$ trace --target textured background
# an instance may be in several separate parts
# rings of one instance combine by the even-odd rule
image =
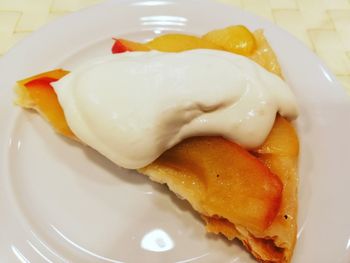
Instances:
[[[221,1],[235,5],[264,17],[274,22],[291,33],[302,41],[324,61],[350,94],[350,0],[219,0]],[[70,12],[75,11],[93,4],[104,1],[102,0],[0,0],[0,56],[6,52],[15,43],[51,20]]]

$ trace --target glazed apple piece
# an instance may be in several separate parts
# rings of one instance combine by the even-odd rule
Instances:
[[[151,41],[146,44],[151,49],[166,52],[177,52],[195,49],[212,49],[221,50],[221,47],[211,42],[204,40],[199,37],[183,34],[167,34],[155,38]]]
[[[257,48],[255,49],[253,53],[249,55],[249,58],[253,60],[267,70],[283,78],[282,73],[282,71],[277,59],[276,55],[270,45],[266,39],[264,35],[263,30],[256,30],[253,34],[254,34],[254,36]]]
[[[112,48],[112,53],[121,53],[127,51],[137,51],[156,50],[166,52],[177,52],[194,49],[208,49],[223,50],[247,56],[251,55],[256,48],[255,39],[252,33],[244,26],[234,26],[223,29],[211,31],[202,37],[183,34],[168,34],[157,37],[146,43],[140,43],[117,38]]]
[[[17,101],[18,104],[28,108],[34,108],[40,112],[55,129],[55,130],[64,135],[71,138],[75,138],[66,121],[64,115],[63,111],[58,101],[57,96],[52,87],[49,83],[56,81],[68,73],[68,71],[64,71],[59,69],[53,71],[47,72],[18,82],[18,87],[16,91],[19,95],[18,97],[23,101]]]
[[[297,135],[291,123],[279,115],[276,118],[274,125],[268,137],[262,146],[252,152],[253,154],[269,168],[271,172],[279,177],[283,185],[281,206],[272,224],[264,232],[264,236],[271,237],[276,237],[270,240],[266,239],[257,238],[253,236],[260,237],[259,232],[252,235],[249,232],[243,231],[236,226],[225,219],[213,217],[203,217],[206,223],[207,231],[217,234],[221,233],[230,239],[237,237],[242,240],[243,244],[259,259],[263,262],[288,262],[292,254],[296,239],[297,225],[296,221],[297,211],[297,188],[298,180],[296,168],[297,168],[299,145]],[[251,248],[254,248],[253,252]]]
[[[155,50],[165,52],[177,52],[194,49],[211,49],[222,50],[221,47],[211,42],[204,40],[199,37],[183,34],[167,34],[155,38],[147,43],[142,43],[121,39],[116,39],[114,44],[112,48],[112,53],[120,53],[128,51],[140,51]]]
[[[112,53],[122,53],[128,51],[146,51],[154,49],[155,50],[171,52],[182,51],[198,48],[208,48],[220,50],[224,50],[246,56],[253,60],[269,71],[281,77],[282,79],[282,72],[275,54],[264,36],[263,31],[262,30],[258,30],[253,33],[243,26],[235,26],[224,29],[212,31],[202,37],[208,40],[205,42],[199,40],[199,37],[190,36],[182,34],[171,34],[158,37],[147,43],[141,43],[123,39],[115,39],[115,42],[112,48]],[[212,44],[208,44],[209,41]]]
[[[114,39],[115,41],[114,45],[112,47],[112,52],[113,54],[118,53],[122,53],[128,51],[149,51],[150,49],[146,44],[142,43],[140,43],[124,39]]]
[[[227,51],[246,56],[248,56],[252,54],[256,48],[255,38],[251,32],[244,26],[240,25],[232,26],[222,29],[214,30],[209,32],[202,37],[203,39],[213,43]]]
[[[274,124],[274,129],[272,129],[268,137],[263,144],[259,148],[255,150],[256,153],[263,154],[283,155],[293,157],[298,155],[299,151],[299,145],[297,136],[294,128],[288,121],[278,115]]]
[[[265,142],[262,146],[254,151],[257,156],[274,174],[278,175],[282,182],[284,187],[283,194],[284,197],[282,201],[281,208],[276,218],[276,228],[279,225],[292,224],[289,228],[288,233],[282,233],[286,236],[289,235],[291,239],[296,234],[297,228],[295,219],[297,212],[297,195],[296,191],[298,182],[297,171],[297,167],[299,151],[299,144],[297,135],[295,130],[291,123],[279,116],[276,119],[274,126]]]
[[[153,170],[166,171],[166,182],[170,189],[176,186],[176,191],[191,203],[197,211],[206,216],[213,216],[218,215],[238,225],[244,225],[253,230],[261,231],[267,228],[272,222],[279,210],[281,199],[282,185],[280,179],[272,173],[257,159],[239,145],[219,137],[195,137],[184,141],[166,152],[149,166],[140,170],[143,173],[148,174],[155,180]],[[178,186],[183,185],[182,191]],[[149,174],[148,169],[153,173]]]
[[[30,77],[19,81],[16,83],[20,86],[24,86],[27,83],[33,80],[38,79],[42,77],[46,77],[55,79],[57,80],[61,78],[70,72],[60,69],[56,69],[51,71],[46,72],[36,75]]]

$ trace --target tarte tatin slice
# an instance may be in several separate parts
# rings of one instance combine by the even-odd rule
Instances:
[[[189,202],[203,219],[208,232],[224,235],[229,240],[238,238],[252,255],[260,262],[290,263],[296,241],[297,225],[297,169],[299,145],[297,134],[290,121],[276,113],[273,126],[264,142],[258,147],[247,149],[236,142],[219,136],[192,136],[183,140],[164,152],[155,160],[143,167],[136,170],[146,175],[152,180],[167,185],[169,189]],[[275,54],[260,29],[253,33],[243,26],[232,26],[227,28],[212,31],[201,37],[181,34],[171,34],[158,37],[146,43],[139,43],[123,39],[116,39],[112,51],[117,57],[119,53],[156,50],[164,52],[180,52],[195,49],[211,49],[235,53],[253,60],[268,71],[282,78],[281,70]],[[64,136],[77,141],[83,141],[72,130],[67,119],[67,113],[60,103],[52,84],[70,73],[61,68],[18,81],[16,89],[17,95],[16,103],[22,107],[35,110],[40,113],[57,132]]]

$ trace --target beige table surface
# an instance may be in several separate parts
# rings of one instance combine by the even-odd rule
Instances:
[[[258,15],[264,17],[280,26],[288,31],[303,42],[321,58],[336,76],[350,95],[350,0],[219,0],[242,8]],[[103,1],[105,0],[0,0],[0,56],[5,53],[18,41],[50,21],[66,14]]]

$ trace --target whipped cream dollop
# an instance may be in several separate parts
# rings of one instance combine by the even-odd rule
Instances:
[[[287,84],[281,79],[246,57],[222,51],[201,49],[178,53],[148,52],[129,52],[96,58],[83,65],[53,84],[69,126],[80,140],[98,151],[118,165],[126,168],[135,169],[148,165],[164,152],[184,139],[193,136],[220,135],[249,149],[260,146],[268,135],[273,125],[277,113],[291,120],[297,116],[297,106],[295,98]]]

